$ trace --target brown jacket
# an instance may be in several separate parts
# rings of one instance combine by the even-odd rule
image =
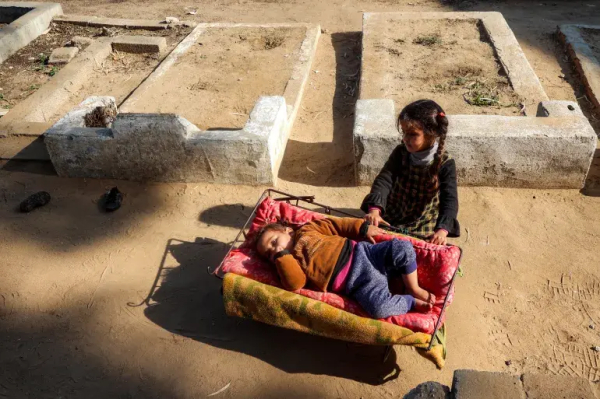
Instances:
[[[347,218],[329,218],[310,222],[303,226],[294,233],[294,246],[290,253],[279,257],[275,260],[277,270],[284,288],[294,291],[304,287],[309,282],[317,290],[325,292],[329,283],[341,253],[348,239],[359,240],[365,236],[367,226],[363,219]]]

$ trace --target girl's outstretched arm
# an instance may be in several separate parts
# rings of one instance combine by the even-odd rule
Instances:
[[[402,160],[401,157],[401,149],[399,145],[391,154],[383,168],[373,182],[370,193],[365,198],[361,206],[361,210],[366,213],[369,213],[369,208],[379,208],[382,216],[385,212],[388,196],[392,188],[396,176]]]
[[[435,230],[443,229],[447,231],[450,237],[460,237],[460,226],[457,218],[459,206],[458,202],[456,168],[454,159],[448,159],[442,166],[439,173],[440,189],[440,197],[439,214],[436,225]]]

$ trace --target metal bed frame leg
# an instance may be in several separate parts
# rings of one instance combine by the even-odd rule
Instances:
[[[382,361],[382,363],[385,363],[389,357],[390,354],[393,349],[393,347],[392,345],[388,345],[385,350]]]

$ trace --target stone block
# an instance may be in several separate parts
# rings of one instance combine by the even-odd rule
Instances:
[[[527,399],[597,399],[589,382],[585,379],[576,377],[557,375],[546,375],[525,373],[522,377],[523,385]]]
[[[17,51],[32,41],[45,31],[47,30],[54,16],[62,14],[62,7],[57,3],[19,2],[2,2],[0,5],[0,16],[4,15],[7,19],[2,19],[3,23],[10,23],[0,31],[0,64],[8,58]]]
[[[436,382],[429,381],[429,382],[422,383],[420,384],[404,396],[403,399],[450,399],[450,390],[448,387]]]
[[[80,50],[92,44],[93,40],[93,39],[87,37],[79,36],[74,36],[71,40],[69,44],[70,46],[79,48]]]
[[[519,376],[515,376],[504,373],[469,370],[456,370],[454,373],[452,391],[455,399],[484,399],[526,399]]]
[[[119,114],[110,129],[84,128],[83,117],[97,106],[114,103],[114,98],[94,97],[87,100],[64,117],[45,133],[45,140],[51,160],[59,176],[72,177],[108,178],[143,181],[193,182],[210,182],[232,184],[275,184],[277,160],[285,148],[287,121],[286,103],[283,97],[261,97],[255,106],[245,127],[236,131],[202,131],[181,116],[170,114]]]
[[[79,51],[79,47],[64,47],[58,48],[53,50],[48,60],[48,64],[64,64],[68,63],[77,55]]]
[[[161,53],[166,49],[167,45],[166,39],[162,37],[134,36],[121,36],[115,38],[112,43],[113,50],[118,51],[132,53]]]

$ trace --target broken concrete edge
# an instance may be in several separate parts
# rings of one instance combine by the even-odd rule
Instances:
[[[41,88],[11,109],[10,113],[0,119],[0,138],[15,135],[24,135],[39,136],[53,125],[47,122],[49,116],[54,115],[65,102],[69,100],[70,96],[84,85],[96,66],[110,55],[115,42],[120,51],[127,51],[133,50],[153,52],[167,44],[164,38],[151,38],[156,40],[149,40],[144,36],[118,36],[98,38],[84,50],[80,51],[78,56],[61,69],[51,80],[44,84]]]
[[[131,19],[109,18],[90,16],[68,15],[64,15],[55,18],[54,22],[57,23],[70,24],[93,27],[120,27],[128,29],[151,30],[164,30],[174,26],[195,27],[198,23],[190,21],[183,21],[167,24],[162,21]]]
[[[26,8],[32,10],[5,26],[0,32],[0,63],[4,62],[8,58],[47,30],[53,18],[63,13],[60,3],[17,2],[1,2],[0,8],[12,7],[19,8]]]
[[[259,98],[244,128],[236,131],[202,131],[184,118],[173,114],[119,114],[110,129],[84,128],[84,117],[96,107],[115,102],[113,97],[91,97],[70,112],[45,133],[45,142],[53,164],[60,177],[72,177],[113,178],[131,180],[185,182],[207,182],[231,184],[276,184],[275,163],[285,148],[287,124],[287,114],[285,100],[280,96]]]
[[[371,25],[381,24],[383,20],[438,20],[442,19],[475,20],[481,21],[490,42],[498,59],[507,75],[509,81],[515,92],[525,102],[527,115],[534,114],[538,103],[549,100],[537,76],[528,61],[511,29],[501,13],[497,12],[383,12],[379,13],[363,13],[363,37],[362,41],[363,51],[363,60],[361,64],[361,77],[360,86],[371,84],[368,73],[364,73],[365,56],[368,52],[367,37],[371,31]],[[533,111],[527,113],[528,105]]]
[[[596,58],[592,49],[581,34],[580,29],[598,29],[600,33],[600,25],[582,25],[566,24],[558,26],[558,37],[566,47],[570,58],[574,64],[577,71],[586,90],[587,95],[598,111],[600,111],[600,61]]]
[[[575,116],[542,117],[534,118],[479,115],[449,115],[449,130],[446,145],[449,154],[456,160],[459,185],[478,186],[491,186],[546,189],[553,188],[582,189],[591,164],[597,143],[597,136],[586,118],[575,112]],[[396,146],[400,144],[401,138],[395,125],[395,114],[393,100],[357,100],[353,138],[356,184],[370,186]],[[551,109],[550,102],[543,102],[545,110]]]

